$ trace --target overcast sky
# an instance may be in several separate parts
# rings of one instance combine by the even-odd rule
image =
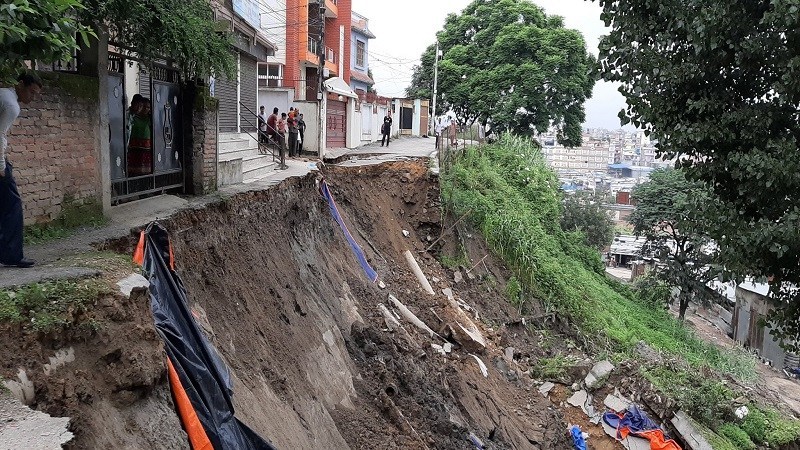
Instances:
[[[442,29],[446,16],[450,13],[459,13],[471,0],[408,0],[398,1],[376,0],[353,0],[353,10],[367,17],[370,21],[369,28],[377,37],[369,42],[370,64],[378,93],[387,96],[403,96],[405,88],[410,84],[413,65],[417,64],[420,56],[427,46],[434,42],[436,32]],[[585,37],[589,51],[596,55],[600,36],[606,33],[606,28],[599,18],[601,10],[599,4],[583,0],[531,0],[547,13],[564,17],[566,27],[579,30]],[[595,85],[592,97],[586,104],[587,119],[585,126],[613,129],[621,128],[617,114],[626,104],[616,85],[601,81]]]

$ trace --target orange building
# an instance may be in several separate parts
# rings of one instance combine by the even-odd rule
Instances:
[[[320,56],[324,57],[323,79],[339,77],[349,84],[350,77],[352,0],[286,0],[286,37],[285,48],[286,56],[283,79],[285,87],[294,88],[295,100],[303,100],[318,101]],[[319,42],[322,35],[325,42]]]

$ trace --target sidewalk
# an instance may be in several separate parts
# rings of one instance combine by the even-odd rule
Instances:
[[[318,159],[287,159],[288,170],[279,170],[255,182],[224,186],[214,193],[202,196],[184,198],[173,195],[162,195],[124,204],[111,208],[108,224],[102,227],[76,230],[71,236],[37,245],[25,246],[26,257],[36,260],[37,265],[27,269],[0,267],[0,289],[51,280],[83,278],[99,275],[98,270],[66,264],[60,260],[72,256],[96,251],[93,245],[111,239],[128,235],[131,231],[145,226],[152,221],[165,219],[182,210],[201,208],[245,192],[266,190],[291,177],[302,177],[317,168]],[[387,161],[431,156],[434,140],[421,138],[404,138],[393,141],[388,149],[377,143],[353,149],[337,149],[334,153],[344,160],[339,166],[372,165]]]
[[[325,162],[339,162],[343,163],[345,159],[351,158],[355,158],[359,160],[382,161],[386,161],[407,158],[429,157],[435,150],[435,138],[409,137],[405,137],[397,139],[392,139],[388,147],[380,145],[380,141],[361,146],[355,149],[327,149],[323,157]]]

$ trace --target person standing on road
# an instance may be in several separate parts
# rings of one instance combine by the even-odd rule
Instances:
[[[274,107],[273,112],[267,119],[266,124],[267,130],[267,134],[273,141],[277,143],[277,129],[278,113],[279,109],[276,107]]]
[[[27,104],[34,100],[36,96],[40,94],[42,87],[42,82],[37,76],[31,73],[23,73],[18,78],[15,87],[0,89],[0,264],[16,267],[25,268],[33,266],[35,262],[24,258],[23,249],[23,210],[21,200],[13,174],[13,167],[10,162],[6,160],[7,139],[10,129],[20,112],[20,103]]]
[[[267,143],[267,117],[265,112],[265,108],[262,104],[259,109],[258,120],[259,139],[259,143],[263,144]]]
[[[286,139],[287,115],[286,113],[282,113],[280,118],[277,122],[277,138],[279,145],[282,149],[286,149]]]
[[[304,121],[303,114],[300,112],[298,122],[299,138],[298,149],[298,155],[302,153],[303,149],[303,144],[305,140],[304,133],[305,133],[306,125]]]
[[[381,141],[381,146],[384,146],[384,142],[387,148],[389,146],[392,121],[391,114],[389,113],[383,118],[383,123],[381,127],[382,140]]]
[[[299,156],[298,147],[298,142],[299,132],[298,128],[297,123],[296,111],[292,110],[287,119],[287,123],[289,139],[288,138],[289,153],[289,157],[294,157]]]

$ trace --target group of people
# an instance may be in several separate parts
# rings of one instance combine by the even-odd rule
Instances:
[[[262,104],[259,109],[258,119],[259,125],[259,139],[261,143],[267,144],[271,141],[278,145],[282,152],[288,148],[288,157],[299,157],[303,149],[304,135],[306,127],[302,113],[294,107],[290,107],[288,114],[284,112],[279,115],[279,108],[275,107],[271,115],[266,117],[265,108]]]
[[[445,139],[449,139],[450,145],[454,147],[458,145],[457,132],[457,119],[454,113],[448,112],[447,114],[435,118],[434,123],[434,128],[436,139],[435,145],[438,150],[446,142]]]
[[[125,147],[127,154],[127,177],[133,177],[151,174],[153,170],[153,154],[151,120],[151,113],[152,109],[150,99],[146,98],[139,94],[135,94],[132,99],[128,111],[126,123],[125,143]]]

